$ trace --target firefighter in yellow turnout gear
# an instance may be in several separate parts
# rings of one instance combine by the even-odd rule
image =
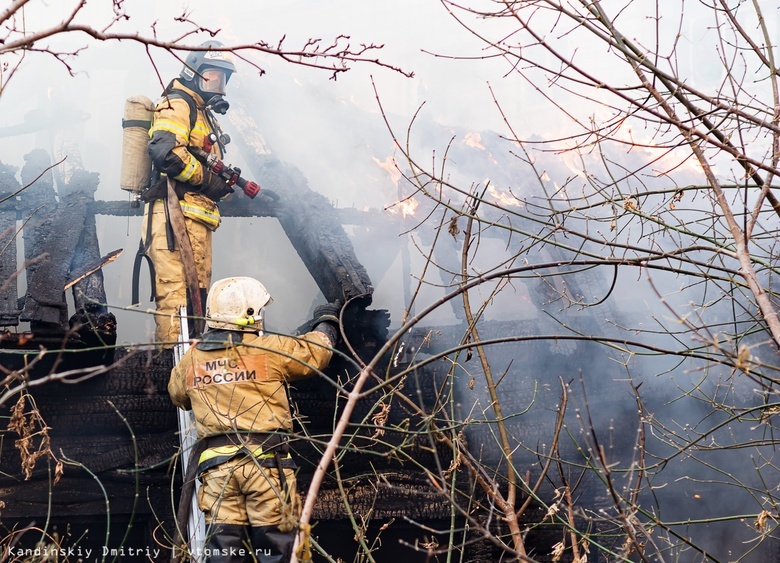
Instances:
[[[256,560],[262,563],[278,563],[289,561],[296,534],[299,509],[293,461],[290,455],[287,438],[293,426],[285,383],[312,376],[328,364],[338,337],[339,303],[318,306],[315,310],[310,331],[298,338],[263,334],[263,309],[273,300],[262,284],[253,278],[237,277],[216,281],[207,296],[207,329],[199,343],[189,349],[172,372],[168,388],[173,403],[194,413],[198,438],[203,449],[198,462],[198,474],[201,481],[198,503],[207,523],[207,563],[230,563]]]
[[[224,98],[225,87],[232,73],[236,70],[229,52],[213,50],[191,52],[179,77],[169,84],[160,100],[156,103],[148,148],[155,172],[159,177],[141,197],[147,202],[142,227],[143,247],[154,268],[154,296],[157,310],[155,340],[161,348],[172,348],[178,340],[180,330],[179,315],[181,307],[188,303],[185,267],[179,241],[182,233],[173,229],[177,221],[172,221],[166,199],[168,195],[168,179],[172,179],[183,217],[182,223],[191,247],[199,290],[200,308],[211,281],[212,269],[212,233],[221,224],[217,202],[234,191],[224,180],[213,174],[189,151],[188,147],[195,147],[222,158],[226,138],[222,135],[214,113],[225,114],[229,105]],[[218,41],[208,41],[201,46],[210,49],[223,47]]]

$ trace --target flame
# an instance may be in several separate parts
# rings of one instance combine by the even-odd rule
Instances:
[[[590,138],[588,144],[578,147],[576,142],[564,143],[563,139],[572,138],[585,132],[574,122],[560,122],[557,127],[548,127],[545,131],[546,139],[559,139],[544,147],[545,151],[555,150],[556,159],[565,166],[572,176],[569,180],[576,178],[589,182],[589,177],[594,175],[603,176],[603,165],[601,152],[593,148],[600,144],[611,154],[630,153],[636,156],[636,166],[651,162],[651,170],[656,176],[675,175],[682,173],[701,175],[702,167],[687,145],[680,145],[670,149],[669,144],[670,136],[676,134],[676,130],[665,136],[652,131],[645,131],[637,120],[613,114],[606,106],[598,106],[590,118],[591,132],[608,126],[608,137]],[[532,153],[525,153],[533,164],[535,159]]]
[[[384,209],[392,214],[396,214],[401,213],[403,217],[413,216],[420,203],[412,197],[410,197],[398,201],[385,207]]]
[[[518,199],[510,194],[503,193],[498,190],[492,184],[488,188],[487,193],[493,197],[500,205],[509,206],[513,206],[520,207],[521,203]]]
[[[375,157],[372,157],[376,164],[390,175],[390,177],[395,186],[397,186],[401,176],[401,173],[396,162],[394,157],[390,156],[383,161],[381,161]]]
[[[652,162],[652,171],[660,177],[670,173],[687,172],[699,175],[703,172],[701,164],[693,155],[689,147],[685,144],[668,149],[669,139],[659,134],[636,128],[636,122],[624,117],[615,123],[612,115],[602,108],[592,120],[594,127],[608,123],[612,123],[607,140],[597,142],[604,142],[606,146],[615,144],[618,152],[632,152],[640,155],[643,162]],[[599,170],[602,164],[599,152],[586,147],[579,149],[572,147],[572,150],[565,149],[561,151],[560,156],[566,167],[577,177],[586,178],[591,175],[590,170]]]
[[[465,136],[463,141],[467,146],[483,150],[486,150],[484,146],[481,143],[481,137],[480,133],[476,132],[468,132]]]
[[[414,215],[414,212],[420,203],[410,196],[397,201],[383,208],[393,214],[401,213],[403,217]],[[390,156],[383,161],[375,157],[372,157],[375,163],[389,174],[392,182],[398,187],[401,173],[394,157]]]
[[[487,156],[492,163],[497,164],[499,163],[496,160],[483,144],[481,142],[481,134],[477,132],[469,132],[464,135],[462,143],[469,147],[481,150],[487,153]]]

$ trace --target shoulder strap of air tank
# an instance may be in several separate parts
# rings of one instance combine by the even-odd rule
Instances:
[[[186,101],[190,109],[190,130],[194,129],[197,118],[197,106],[194,99],[188,92],[174,88],[174,83],[173,81],[165,88],[164,94],[170,98],[178,98]]]

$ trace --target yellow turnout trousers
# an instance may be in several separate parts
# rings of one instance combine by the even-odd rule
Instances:
[[[144,245],[155,270],[155,286],[156,320],[155,341],[160,348],[172,348],[178,340],[180,332],[179,310],[188,303],[185,276],[178,246],[173,251],[169,251],[166,227],[165,199],[158,199],[146,205],[141,233],[144,238]],[[210,288],[212,272],[212,231],[201,222],[185,217],[185,223],[193,250],[199,286],[203,290]],[[147,226],[151,215],[151,231]],[[151,240],[146,241],[147,233]]]
[[[200,478],[202,485],[199,490],[198,497],[199,508],[204,514],[206,523],[248,525],[253,527],[264,526],[277,526],[284,531],[289,531],[296,525],[299,515],[300,503],[297,496],[295,474],[293,470],[288,468],[282,469],[285,473],[286,487],[281,486],[278,469],[274,467],[263,467],[257,458],[250,456],[236,456],[236,457],[204,472]]]

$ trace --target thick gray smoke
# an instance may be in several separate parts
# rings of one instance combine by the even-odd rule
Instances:
[[[527,245],[528,262],[547,262],[574,255],[527,243],[543,228],[527,219],[544,208],[548,197],[562,204],[579,199],[588,188],[587,174],[627,170],[639,169],[655,155],[639,149],[597,154],[538,152],[531,157],[506,140],[505,116],[520,137],[534,139],[563,135],[567,125],[533,86],[513,75],[503,58],[483,59],[481,45],[449,16],[439,3],[408,0],[378,4],[357,0],[321,3],[299,1],[245,3],[190,2],[188,19],[218,32],[217,38],[228,44],[248,45],[263,39],[274,45],[284,36],[284,47],[299,48],[310,38],[320,38],[324,46],[341,34],[351,36],[343,43],[385,45],[367,54],[414,76],[363,61],[331,81],[331,72],[294,65],[257,51],[243,51],[227,94],[234,108],[221,122],[233,139],[225,160],[248,171],[240,146],[262,142],[276,159],[300,171],[311,187],[345,212],[345,227],[375,287],[373,308],[390,310],[392,326],[399,326],[437,234],[435,261],[440,269],[427,270],[414,307],[421,310],[458,284],[464,225],[418,194],[414,214],[406,215],[399,201],[410,195],[409,183],[400,177],[412,168],[396,145],[409,142],[417,164],[467,191],[473,186],[492,186],[485,199],[504,202],[509,213],[485,211],[488,220],[515,226],[524,236],[487,229],[480,240],[478,257],[469,263],[473,273],[488,270]],[[107,201],[128,200],[119,187],[123,107],[126,97],[141,94],[154,98],[182,66],[173,55],[128,41],[97,43],[83,36],[72,35],[49,43],[51,50],[88,48],[65,60],[74,74],[48,53],[29,53],[0,95],[0,161],[21,168],[25,154],[38,147],[49,152],[55,161],[67,155],[59,175],[76,166],[101,175],[96,199]],[[577,357],[574,343],[562,341],[511,350],[496,361],[497,374],[513,366],[537,370],[548,399],[546,417],[554,406],[557,377],[578,382],[580,375],[599,410],[595,419],[605,437],[637,410],[628,382],[642,386],[664,423],[691,437],[721,421],[707,418],[708,407],[727,398],[718,394],[727,386],[739,405],[748,407],[760,399],[753,383],[722,368],[707,370],[703,362],[643,356],[589,344]],[[581,304],[595,303],[609,295],[602,307],[591,309],[565,303],[566,281],[529,275],[491,297],[489,284],[471,293],[476,305],[489,301],[484,320],[539,333],[636,334],[647,329],[645,344],[679,349],[703,345],[666,334],[687,315],[700,313],[718,323],[722,312],[696,306],[716,298],[684,276],[621,269],[610,294],[613,270],[601,267],[580,278]],[[256,276],[268,287],[275,301],[267,313],[269,327],[286,332],[300,325],[323,297],[275,218],[227,219],[214,236],[214,279],[236,275]],[[117,317],[120,343],[149,342],[154,322],[147,313],[148,273],[144,272],[141,307],[129,311],[132,262],[140,236],[140,217],[100,216],[97,225],[102,254],[123,247],[123,256],[103,270],[109,305]],[[654,480],[666,519],[695,517],[729,504],[751,514],[760,503],[742,491],[727,503],[695,489],[684,499],[679,493],[689,482],[718,481],[717,472],[703,473],[703,464],[686,465],[679,456],[666,474]],[[177,7],[158,2],[133,3],[130,21],[117,23],[116,30],[155,31],[165,40],[180,36],[188,25],[172,23]],[[626,182],[627,192],[700,182],[700,171],[671,151],[667,159],[681,165],[672,177],[654,173],[653,166]],[[628,243],[642,231],[638,223],[609,225],[609,210],[595,209],[592,235]],[[426,327],[460,327],[464,318],[456,300],[423,320]],[[69,10],[59,3],[28,7],[28,23],[61,18]],[[709,455],[728,476],[745,469],[737,450]],[[257,123],[258,138],[244,140],[234,133],[239,109]],[[458,391],[467,410],[472,402],[489,411],[487,398],[463,385]],[[88,6],[83,19],[97,27],[112,16],[106,8]],[[743,424],[725,428],[722,440],[742,441]],[[684,201],[679,215],[709,207],[710,201]],[[682,64],[698,61],[693,37],[680,41],[689,51]],[[443,198],[458,210],[466,198],[455,190]],[[598,65],[602,52],[585,44],[580,51]],[[533,395],[535,387],[507,382],[504,387]],[[586,122],[591,108],[565,107]],[[716,78],[699,67],[694,75],[705,83]],[[532,449],[548,437],[531,435],[526,446]],[[210,37],[204,33],[181,40],[192,45]],[[564,247],[570,241],[560,232],[549,235]],[[649,138],[646,131],[630,131],[638,143]],[[633,457],[631,450],[614,454],[625,462]],[[470,57],[463,61],[433,54]],[[428,216],[427,224],[407,234]],[[560,36],[562,46],[575,39]]]
[[[377,95],[397,128],[403,130],[420,104],[428,102],[425,117],[438,116],[444,123],[483,127],[498,114],[483,103],[476,103],[486,92],[481,74],[460,77],[447,71],[454,63],[434,59],[421,51],[446,49],[457,43],[450,32],[430,38],[427,24],[440,9],[411,2],[385,7],[368,7],[365,3],[353,2],[314,6],[299,1],[248,8],[231,4],[216,10],[208,3],[193,3],[186,9],[189,19],[211,29],[220,29],[218,39],[231,44],[250,44],[263,39],[273,45],[284,36],[284,46],[295,50],[311,38],[320,38],[324,46],[343,34],[342,45],[372,44],[385,46],[368,54],[415,76],[411,78],[387,68],[357,62],[350,71],[330,80],[331,72],[292,65],[260,52],[245,51],[228,94],[254,114],[274,156],[301,170],[313,188],[341,207],[380,210],[398,200],[397,189],[387,168],[398,155],[381,119]],[[183,65],[170,54],[151,49],[151,60],[142,46],[129,41],[100,43],[72,34],[48,41],[52,52],[70,52],[89,47],[60,62],[47,53],[27,57],[2,92],[0,108],[5,116],[0,134],[3,163],[21,167],[24,155],[34,148],[47,149],[55,160],[67,156],[62,168],[73,166],[101,174],[96,198],[111,201],[128,198],[118,187],[121,152],[121,119],[125,98],[142,93],[154,99]],[[318,291],[273,220],[249,220],[250,233],[239,232],[229,218],[216,234],[214,278],[242,273],[262,278],[277,299],[268,319],[282,331],[295,327],[308,313]],[[129,306],[132,260],[140,233],[140,218],[98,217],[103,253],[123,247],[125,253],[104,271],[113,306]],[[188,27],[172,23],[182,8],[146,2],[133,6],[130,21],[114,24],[113,31],[150,30],[152,25],[161,39],[172,40]],[[137,342],[150,334],[151,319],[140,313],[118,311],[120,341]],[[24,9],[28,27],[53,25],[70,11],[64,6],[31,5]],[[392,280],[375,279],[378,306],[403,307],[394,297],[402,280],[397,274]],[[89,5],[77,19],[100,28],[112,18],[109,10]],[[367,258],[398,255],[398,241],[393,240],[387,249],[367,248]],[[243,165],[237,149],[230,148],[226,161]],[[210,37],[205,35],[182,40],[194,45]],[[79,150],[64,154],[62,143],[69,142]],[[448,30],[455,31],[456,24],[442,20]],[[224,128],[231,133],[228,118]]]

